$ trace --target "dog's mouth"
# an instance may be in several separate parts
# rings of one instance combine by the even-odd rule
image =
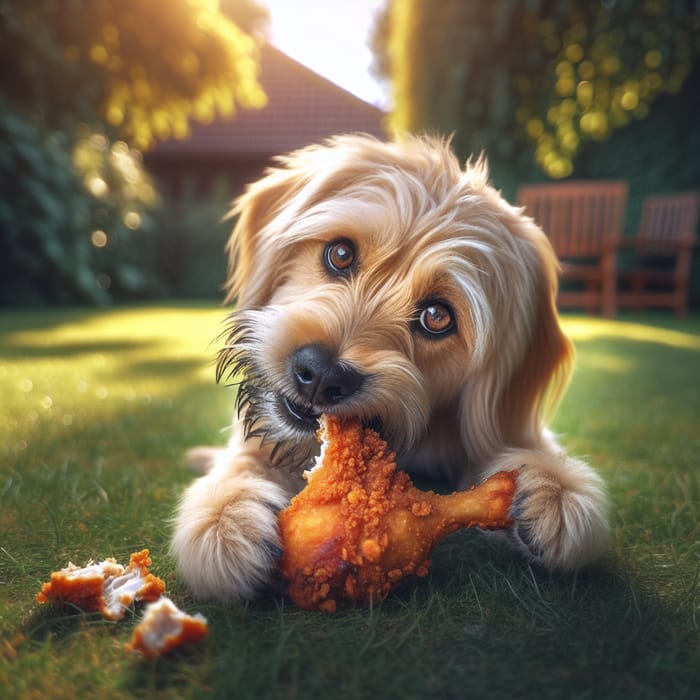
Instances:
[[[294,422],[295,426],[305,430],[314,432],[318,429],[321,412],[315,409],[311,406],[293,399],[280,393],[278,400],[281,408],[290,419]],[[362,423],[363,427],[371,429],[381,434],[383,426],[383,422],[379,416],[372,416],[374,417],[363,418]]]
[[[294,421],[297,426],[307,430],[315,431],[318,427],[318,420],[321,414],[310,405],[302,403],[284,395],[280,395],[278,398],[280,406],[287,415]]]

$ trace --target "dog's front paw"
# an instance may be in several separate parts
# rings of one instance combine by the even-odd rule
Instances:
[[[601,553],[607,538],[607,506],[605,493],[600,478],[584,463],[566,456],[545,455],[535,464],[524,464],[518,476],[511,512],[513,523],[511,535],[516,544],[531,558],[550,569],[574,570],[590,562]]]
[[[263,478],[247,475],[221,481],[213,475],[207,475],[194,482],[187,490],[178,509],[171,549],[177,560],[179,573],[196,598],[226,601],[238,601],[251,598],[272,580],[281,551],[277,522],[277,513],[288,504],[288,496],[280,486]]]

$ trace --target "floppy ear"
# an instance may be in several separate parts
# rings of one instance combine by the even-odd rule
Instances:
[[[228,258],[228,270],[225,285],[225,303],[236,301],[238,308],[253,308],[262,306],[268,301],[275,285],[277,271],[274,259],[276,253],[272,248],[271,236],[265,230],[273,220],[303,187],[306,181],[299,172],[291,169],[276,168],[268,170],[264,177],[248,186],[245,192],[236,201],[227,218],[236,218],[236,222],[226,247]]]
[[[561,398],[570,378],[573,359],[573,347],[560,328],[556,306],[559,267],[556,256],[544,234],[531,221],[525,220],[515,226],[514,236],[522,239],[528,250],[528,273],[532,282],[529,302],[531,311],[529,323],[518,332],[518,324],[501,320],[504,326],[497,331],[507,337],[478,376],[469,381],[462,394],[461,415],[462,441],[471,459],[478,463],[509,447],[535,448],[542,445],[545,420]],[[509,357],[518,355],[515,362]]]
[[[503,438],[507,445],[538,446],[541,442],[545,421],[561,399],[570,379],[574,354],[572,342],[563,334],[559,324],[556,301],[558,265],[553,253],[541,251],[545,255],[539,259],[544,266],[535,294],[535,312],[529,340],[524,357],[511,376],[498,401],[498,418]]]

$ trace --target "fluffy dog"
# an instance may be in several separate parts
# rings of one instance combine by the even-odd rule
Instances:
[[[573,570],[600,554],[607,531],[607,507],[602,481],[587,464],[567,455],[544,427],[544,419],[566,388],[572,364],[572,348],[559,326],[555,305],[558,264],[547,238],[531,219],[507,203],[491,185],[483,158],[462,169],[444,140],[412,137],[392,144],[353,134],[285,156],[239,199],[233,212],[238,217],[229,245],[228,301],[236,301],[218,360],[218,374],[239,380],[238,407],[228,448],[194,453],[207,471],[187,489],[178,508],[172,547],[181,575],[196,597],[236,601],[253,596],[272,578],[280,551],[276,514],[303,485],[301,474],[318,450],[315,432],[321,412],[354,415],[377,427],[398,455],[398,465],[410,472],[444,476],[455,488],[466,488],[498,470],[519,470],[509,539],[530,558],[551,569]]]

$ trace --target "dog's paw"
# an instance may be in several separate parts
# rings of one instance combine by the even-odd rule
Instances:
[[[600,478],[584,463],[565,456],[546,456],[544,460],[534,464],[525,464],[519,472],[511,512],[513,523],[511,537],[518,547],[532,559],[549,569],[574,570],[590,562],[601,553],[607,538],[607,510],[606,497]]]
[[[279,485],[263,478],[247,475],[221,481],[208,474],[194,482],[185,493],[177,513],[171,551],[177,559],[179,573],[196,598],[233,602],[251,598],[273,580],[277,562],[282,552],[277,523],[277,513],[289,503],[288,495]]]

